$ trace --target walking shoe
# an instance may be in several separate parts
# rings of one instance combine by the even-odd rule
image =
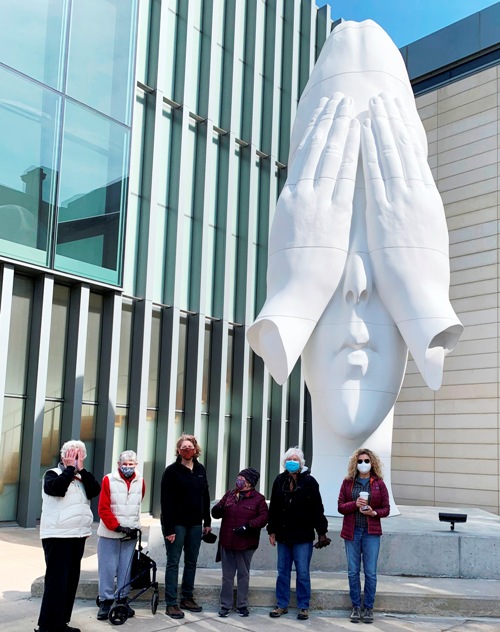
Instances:
[[[223,607],[221,607],[218,613],[218,616],[222,618],[224,617],[228,617],[228,616],[230,613],[230,609]]]
[[[193,598],[188,598],[184,599],[181,599],[180,603],[180,607],[183,609],[193,612],[201,612],[202,610],[202,606],[200,606],[195,602]]]
[[[241,607],[236,609],[239,616],[244,617],[248,617],[249,615],[249,611],[247,607]]]
[[[127,599],[125,598],[123,599],[117,600],[117,604],[124,605],[127,609],[127,614],[128,618],[130,618],[134,616],[136,611],[132,609],[129,604]]]
[[[72,627],[67,624],[66,625],[66,629],[65,627],[64,632],[80,632],[82,631],[78,628]]]
[[[277,606],[269,613],[269,616],[273,618],[277,618],[288,613],[288,609],[286,608],[281,608]]]
[[[178,605],[171,605],[166,607],[166,612],[164,613],[174,619],[181,619],[185,617],[184,613],[180,609]]]
[[[308,610],[306,609],[301,609],[297,615],[297,619],[300,620],[307,620],[309,617]]]
[[[100,620],[108,620],[109,613],[113,604],[113,600],[103,600],[99,602],[99,610],[97,614],[97,619]]]
[[[373,623],[374,618],[373,615],[373,609],[365,609],[364,612],[363,619],[364,623],[369,624]]]
[[[359,623],[361,619],[361,616],[360,607],[353,607],[352,612],[350,616],[350,621],[354,623]]]

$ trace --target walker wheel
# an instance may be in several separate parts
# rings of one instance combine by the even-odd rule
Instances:
[[[154,592],[151,598],[151,610],[153,615],[156,614],[159,601],[159,596],[158,592]]]
[[[110,622],[114,625],[120,625],[126,622],[128,618],[128,612],[126,606],[122,604],[119,604],[112,607],[109,613],[109,618]]]

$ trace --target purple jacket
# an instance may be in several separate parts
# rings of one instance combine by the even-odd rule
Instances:
[[[237,497],[236,490],[228,490],[223,497],[212,509],[213,518],[222,518],[219,537],[220,544],[224,549],[241,550],[254,550],[258,547],[261,529],[268,523],[268,507],[263,495],[252,489],[244,496]],[[246,525],[251,526],[244,535],[233,534],[233,529]]]
[[[382,535],[382,531],[380,519],[388,516],[390,512],[390,504],[388,491],[383,480],[376,477],[370,477],[370,505],[377,513],[376,517],[366,516],[368,533],[372,535]],[[356,501],[352,499],[352,491],[354,484],[354,480],[350,479],[344,479],[339,493],[338,502],[338,510],[344,517],[340,536],[347,540],[354,540],[355,518],[355,513],[360,510],[356,505]]]

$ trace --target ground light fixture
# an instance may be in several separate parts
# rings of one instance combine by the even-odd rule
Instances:
[[[467,520],[467,514],[452,513],[440,512],[439,515],[439,522],[450,522],[450,528],[453,532],[455,523],[465,523]]]

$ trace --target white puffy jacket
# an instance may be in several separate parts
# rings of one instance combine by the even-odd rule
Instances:
[[[110,508],[119,523],[123,527],[140,528],[140,510],[142,501],[143,485],[143,478],[136,473],[135,477],[130,481],[130,485],[122,478],[118,469],[105,477],[109,479],[110,493]],[[101,519],[97,531],[97,535],[101,537],[112,538],[123,538],[123,533],[119,533],[109,530]]]
[[[77,474],[70,484],[64,497],[47,495],[42,489],[43,503],[40,524],[40,538],[64,538],[87,537],[91,535],[91,526],[93,522],[93,516],[90,506],[90,501],[87,497],[84,486]],[[50,470],[60,475],[62,471],[57,467]]]

